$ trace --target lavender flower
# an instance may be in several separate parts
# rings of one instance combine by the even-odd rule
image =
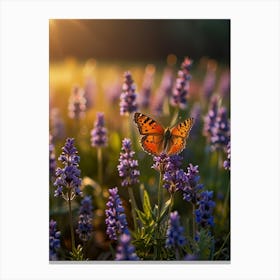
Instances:
[[[91,145],[94,147],[102,147],[107,146],[108,142],[107,135],[107,129],[103,126],[105,126],[104,115],[103,113],[97,113],[97,119],[94,125],[94,129],[91,132]]]
[[[73,91],[72,89],[72,94],[70,95],[68,108],[69,112],[69,117],[72,119],[81,119],[85,117],[86,104],[86,100],[84,96],[84,91],[83,89],[78,87],[79,86],[74,86]]]
[[[89,109],[93,107],[94,103],[94,98],[96,91],[96,85],[95,81],[91,78],[88,78],[85,83],[84,90],[84,97],[86,101],[86,109]]]
[[[206,136],[209,143],[211,140],[211,138],[213,134],[213,130],[216,122],[216,120],[218,113],[218,98],[217,96],[213,96],[211,99],[209,108],[208,113],[204,119],[204,125],[203,132],[204,136]]]
[[[52,135],[49,135],[49,172],[50,178],[53,178],[55,176],[56,162],[55,155],[55,151],[54,146],[52,140]]]
[[[124,260],[128,260],[135,261],[139,260],[139,258],[136,254],[135,252],[135,248],[131,243],[131,237],[129,233],[125,233],[121,235],[119,239],[119,243],[117,249],[116,256],[115,260],[121,261]]]
[[[229,141],[226,149],[227,151],[227,160],[225,160],[223,166],[224,164],[224,168],[227,170],[230,170],[231,160],[231,142]]]
[[[142,88],[139,95],[139,103],[142,108],[146,108],[149,106],[151,93],[152,89],[153,81],[154,80],[155,66],[153,65],[147,65],[145,69],[145,71],[143,81]]]
[[[187,183],[187,179],[186,174],[180,167],[182,163],[182,157],[178,155],[167,156],[164,152],[158,156],[153,157],[154,163],[152,167],[154,169],[162,173],[163,175],[163,187],[167,189],[170,193],[173,193],[179,190],[179,189],[183,189],[186,183]]]
[[[88,241],[90,238],[92,231],[93,228],[92,223],[92,201],[90,196],[86,196],[81,202],[81,206],[79,212],[79,216],[78,227],[76,231],[79,235],[79,238],[83,241]]]
[[[52,220],[50,220],[49,225],[49,259],[50,261],[54,261],[57,260],[57,251],[60,247],[60,231],[57,231],[56,228],[57,224],[56,221]]]
[[[209,99],[213,93],[215,88],[216,80],[216,68],[209,68],[206,73],[203,84],[203,92],[206,99],[209,100]]]
[[[129,114],[137,111],[138,106],[137,106],[135,90],[136,88],[130,72],[125,72],[124,77],[125,77],[122,90],[123,90],[120,97],[120,114],[123,115],[129,115]]]
[[[190,72],[191,64],[192,66],[192,62],[187,56],[183,62],[181,66],[181,70],[178,71],[178,75],[176,81],[176,86],[171,97],[171,98],[170,102],[173,107],[178,107],[181,109],[185,109],[187,105],[187,99],[186,99],[189,89],[190,85],[189,82],[191,78]]]
[[[225,107],[221,107],[218,111],[218,114],[213,128],[212,129],[211,144],[214,149],[222,148],[226,147],[229,141],[230,133],[230,125],[229,121],[227,117],[227,111]]]
[[[229,94],[230,90],[230,72],[228,71],[224,71],[221,76],[220,78],[219,87],[219,93],[220,93],[222,97],[226,97]]]
[[[50,111],[50,130],[53,137],[52,141],[53,139],[54,143],[55,141],[63,139],[65,136],[65,126],[59,110],[58,108],[52,108]]]
[[[152,101],[151,105],[151,109],[152,113],[156,116],[158,116],[162,115],[163,111],[163,108],[165,95],[164,91],[160,88],[155,92],[155,95]]]
[[[177,211],[173,211],[175,212],[171,212],[170,215],[167,233],[166,245],[165,243],[166,248],[171,248],[175,249],[184,246],[186,243],[186,239],[184,235],[184,228],[181,226],[180,221],[180,217]]]
[[[174,77],[172,69],[168,67],[166,67],[164,71],[162,79],[160,84],[160,88],[162,91],[164,96],[171,96],[174,82]]]
[[[189,164],[188,168],[187,166],[187,173],[186,175],[188,184],[187,182],[186,186],[182,189],[183,191],[183,199],[188,202],[190,202],[194,204],[196,203],[199,197],[199,192],[203,189],[203,185],[198,183],[200,179],[198,167],[198,165],[194,166],[192,164]]]
[[[196,103],[192,108],[190,114],[191,117],[195,120],[192,129],[192,137],[198,137],[200,133],[201,117],[201,107],[199,103]]]
[[[197,202],[198,208],[199,209],[195,210],[196,222],[203,227],[210,226],[214,226],[213,210],[215,206],[215,202],[213,200],[212,202],[213,195],[213,191],[202,191],[200,195],[199,201]]]
[[[104,86],[104,91],[108,101],[111,103],[116,103],[120,98],[120,92],[122,91],[122,87],[121,82],[117,80],[114,83]]]
[[[105,210],[106,218],[105,222],[107,226],[107,228],[106,232],[110,239],[113,240],[117,240],[119,235],[123,233],[128,233],[128,231],[126,217],[122,203],[118,194],[118,189],[116,188],[118,187],[109,189],[110,197],[109,195],[109,200],[106,205],[107,209]]]
[[[62,196],[66,200],[72,200],[77,195],[81,195],[80,187],[81,183],[79,166],[78,164],[80,160],[77,150],[74,145],[74,138],[67,138],[64,147],[62,148],[62,152],[58,160],[61,161],[65,168],[56,168],[56,174],[57,178],[54,184],[57,188],[55,192],[55,197]]]
[[[140,173],[138,169],[138,161],[134,159],[133,158],[133,157],[135,153],[132,149],[131,146],[131,140],[127,138],[124,138],[122,142],[122,147],[119,160],[119,165],[117,166],[119,174],[119,175],[122,179],[122,181],[121,185],[127,187],[127,186],[131,186],[139,182],[139,179]]]

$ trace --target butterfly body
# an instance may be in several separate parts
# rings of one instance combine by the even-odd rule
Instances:
[[[141,139],[141,144],[144,150],[153,155],[158,155],[163,152],[169,155],[177,154],[181,152],[185,147],[187,138],[193,124],[193,118],[190,118],[178,124],[171,128],[164,129],[160,124],[151,118],[141,113],[135,113],[134,120],[138,127],[139,133],[144,136]]]

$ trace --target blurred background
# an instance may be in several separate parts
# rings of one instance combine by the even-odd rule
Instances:
[[[206,56],[218,60],[223,63],[229,65],[230,53],[230,20],[122,20],[56,20],[52,19],[50,22],[50,62],[57,61],[65,58],[71,56],[81,60],[85,60],[91,57],[104,60],[126,60],[141,61],[146,60],[163,60],[168,54],[173,53],[180,58],[184,57],[187,54],[196,61],[203,56]]]

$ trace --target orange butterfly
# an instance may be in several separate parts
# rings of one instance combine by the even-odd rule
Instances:
[[[193,118],[186,119],[185,121],[178,124],[172,128],[168,128],[164,129],[160,124],[151,118],[141,113],[137,112],[134,115],[134,120],[138,127],[140,135],[144,135],[141,139],[141,144],[144,150],[153,155],[158,155],[164,152],[168,155],[172,155],[180,153],[184,149],[186,144],[186,140],[192,127],[194,122]]]

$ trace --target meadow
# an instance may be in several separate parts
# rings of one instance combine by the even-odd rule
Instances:
[[[50,142],[49,208],[50,220],[50,261],[72,260],[81,261],[143,261],[147,260],[174,261],[207,261],[230,260],[230,73],[229,66],[203,56],[199,61],[169,55],[166,61],[127,62],[119,61],[100,61],[93,59],[82,61],[71,58],[50,64],[49,124]],[[136,111],[143,115],[143,123],[153,124],[152,119],[161,124],[163,128],[175,126],[190,118],[194,120],[186,141],[186,146],[173,154],[159,153],[152,154],[143,148],[140,142],[142,137],[137,126]]]

